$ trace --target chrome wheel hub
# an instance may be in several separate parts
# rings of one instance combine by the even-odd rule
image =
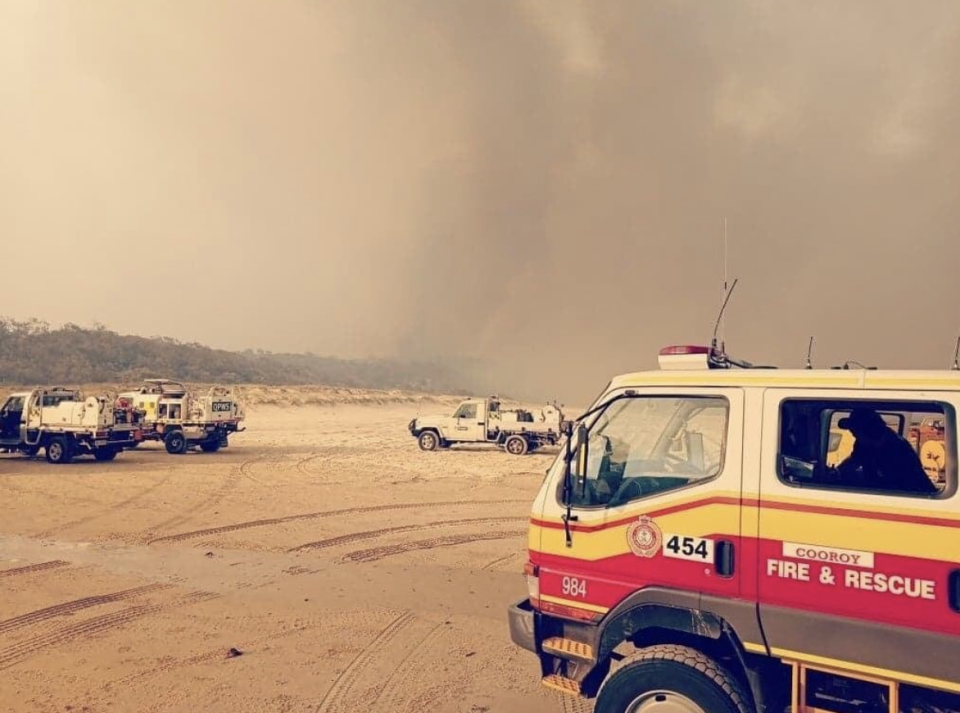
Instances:
[[[673,691],[658,691],[646,692],[637,697],[626,709],[626,713],[705,713],[701,707],[685,696]]]

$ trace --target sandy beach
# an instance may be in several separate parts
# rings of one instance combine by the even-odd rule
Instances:
[[[472,446],[424,454],[405,428],[418,403],[361,398],[362,403],[290,406],[252,405],[244,431],[221,453],[169,456],[159,444],[146,444],[108,464],[82,459],[67,467],[10,455],[0,456],[0,707],[6,713],[85,711],[302,711],[338,713],[366,710],[466,713],[574,711],[580,708],[539,689],[536,658],[510,644],[504,609],[525,594],[522,572],[529,507],[554,454],[548,451],[517,458],[493,449]],[[426,410],[447,410],[443,402],[421,406]]]

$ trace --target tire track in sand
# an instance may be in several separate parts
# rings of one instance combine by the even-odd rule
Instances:
[[[169,518],[151,527],[150,533],[177,526],[187,522],[192,518],[194,514],[219,503],[228,493],[234,489],[241,479],[249,477],[249,469],[255,464],[265,459],[267,454],[261,454],[249,460],[244,461],[232,469],[223,479],[219,487],[215,488],[206,498]],[[148,544],[157,540],[148,540]]]
[[[345,701],[355,686],[364,668],[368,666],[376,655],[383,647],[402,634],[417,619],[411,611],[399,615],[382,630],[350,663],[336,679],[319,704],[316,713],[336,713],[340,711],[353,711],[353,707],[345,705]]]
[[[323,518],[333,516],[358,514],[406,509],[418,509],[440,507],[474,507],[488,505],[519,504],[529,504],[530,498],[516,499],[465,501],[417,502],[360,507],[323,511],[249,521],[216,527],[162,536],[148,540],[147,545],[163,542],[176,542],[214,535],[218,535],[248,529]]]
[[[506,539],[524,536],[527,532],[527,528],[514,530],[489,532],[470,534],[451,535],[372,548],[349,553],[340,558],[340,562],[366,563],[413,551],[438,549],[477,542]]]
[[[480,569],[484,571],[490,571],[496,568],[500,565],[504,564],[514,559],[520,558],[522,555],[526,554],[526,550],[519,550],[493,560],[483,565]]]
[[[375,707],[379,704],[391,711],[399,711],[398,703],[404,702],[406,692],[417,688],[423,681],[425,677],[432,677],[437,671],[424,672],[422,662],[424,650],[429,649],[444,632],[444,624],[436,624],[415,646],[411,646],[408,652],[399,662],[396,668],[377,691],[371,707]],[[417,659],[413,660],[416,655]]]
[[[283,628],[250,638],[244,638],[237,642],[239,648],[244,651],[255,651],[265,644],[272,644],[281,639],[304,635],[310,632],[325,631],[330,639],[342,632],[342,627],[357,626],[370,626],[374,618],[381,627],[384,617],[397,617],[397,611],[364,611],[339,612],[332,616],[329,612],[323,615],[299,619]],[[100,685],[99,690],[104,691],[117,687],[124,688],[140,681],[155,678],[161,675],[210,662],[223,660],[227,651],[221,646],[182,658],[162,657],[156,660],[155,664],[119,678],[107,681]],[[237,629],[244,630],[248,628],[244,623],[245,619],[241,618]]]
[[[139,605],[64,626],[45,634],[33,637],[0,650],[0,670],[11,668],[32,656],[46,650],[116,629],[124,625],[150,615],[169,609],[210,600],[220,596],[209,592],[192,592],[181,597],[174,601],[150,605]]]
[[[173,477],[175,471],[171,471],[156,481],[134,493],[120,502],[111,504],[97,512],[84,517],[54,526],[33,536],[42,539],[49,538],[59,532],[89,523],[114,512],[125,508],[163,486]]]
[[[155,583],[149,585],[112,593],[87,597],[55,605],[14,617],[0,622],[0,634],[7,633],[28,626],[61,616],[68,615],[88,608],[125,600],[135,598],[144,594],[169,588],[170,585]]]
[[[367,531],[353,533],[311,542],[286,550],[290,552],[294,552],[315,549],[323,549],[335,547],[403,532],[419,531],[474,524],[484,524],[518,522],[527,522],[529,517],[488,517],[438,521],[428,523],[404,525]]]
[[[0,570],[0,579],[10,577],[48,570],[55,569],[69,565],[71,563],[61,560],[57,560],[4,570]]]

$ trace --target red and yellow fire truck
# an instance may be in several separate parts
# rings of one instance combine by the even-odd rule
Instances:
[[[960,711],[960,496],[957,492],[957,411],[960,406],[960,373],[868,370],[764,370],[729,358],[713,347],[671,347],[660,352],[660,370],[614,378],[594,405],[568,431],[565,449],[549,472],[532,508],[526,576],[529,596],[509,609],[512,640],[539,656],[544,685],[570,695],[596,699],[596,713],[749,713],[823,711]],[[929,478],[909,428],[916,423],[936,423],[943,428],[943,479]],[[836,462],[837,430],[850,432],[855,442],[841,462]]]

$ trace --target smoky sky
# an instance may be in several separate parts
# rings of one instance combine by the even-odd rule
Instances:
[[[122,332],[167,335],[229,348],[256,347],[354,357],[483,358],[502,391],[583,402],[617,372],[651,367],[662,344],[709,342],[724,276],[724,219],[729,277],[741,279],[725,321],[727,347],[738,357],[787,366],[802,365],[809,335],[816,336],[815,361],[824,367],[850,358],[886,367],[948,367],[959,328],[960,264],[960,6],[953,2],[674,2],[543,0],[221,0],[0,2],[0,315],[103,324]]]

